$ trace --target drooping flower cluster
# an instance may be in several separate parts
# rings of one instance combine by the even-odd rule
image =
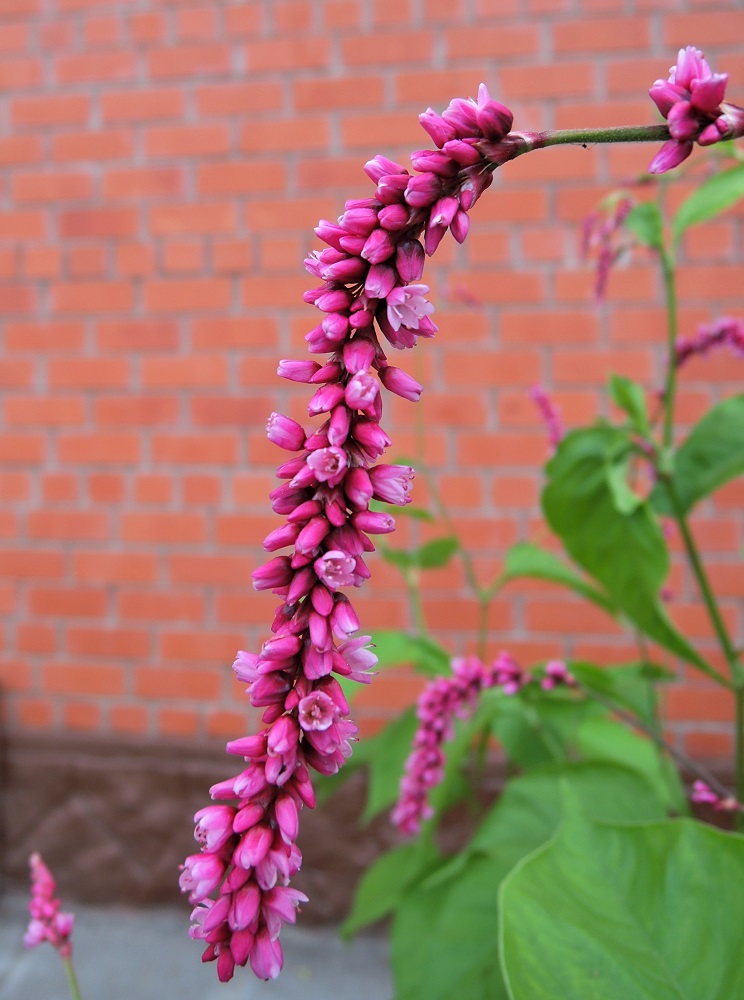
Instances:
[[[728,347],[737,357],[744,357],[744,323],[740,320],[729,317],[720,317],[711,324],[700,324],[696,336],[691,338],[681,337],[677,339],[675,347],[675,363],[678,368],[695,355],[705,356],[712,350],[722,347]]]
[[[530,399],[535,403],[546,426],[550,450],[553,454],[564,435],[564,429],[559,410],[543,387],[535,384],[529,391]]]
[[[603,302],[611,269],[633,246],[633,237],[622,228],[624,222],[633,207],[633,201],[625,194],[609,196],[592,212],[584,219],[582,239],[582,255],[587,258],[592,251],[596,251],[595,298],[597,302]]]
[[[691,153],[695,142],[704,146],[739,135],[744,127],[744,110],[734,105],[724,102],[728,74],[713,73],[700,50],[691,45],[679,50],[676,64],[670,68],[668,80],[656,80],[648,92],[669,126],[670,139],[664,143],[648,168],[650,173],[663,173],[683,162]]]
[[[51,873],[38,852],[34,852],[29,859],[31,883],[31,899],[29,903],[31,918],[24,936],[24,945],[29,948],[37,946],[46,941],[52,945],[63,959],[69,959],[72,952],[72,943],[71,938],[74,922],[74,915],[62,912],[60,900],[55,896],[56,883]]]
[[[374,197],[349,201],[337,222],[321,221],[315,233],[327,247],[309,254],[305,268],[322,283],[304,295],[323,317],[306,337],[310,353],[330,355],[322,364],[312,360],[281,360],[278,375],[314,387],[307,413],[324,421],[310,433],[289,417],[272,413],[267,425],[269,439],[295,455],[277,469],[283,483],[271,493],[273,510],[287,519],[263,541],[269,553],[290,547],[290,554],[276,555],[253,573],[254,586],[281,598],[269,638],[258,653],[239,652],[233,669],[246,685],[252,706],[263,708],[264,731],[229,743],[228,751],[244,758],[247,766],[236,776],[214,786],[210,792],[217,803],[197,812],[195,836],[203,848],[184,862],[179,884],[194,905],[192,936],[207,943],[203,961],[216,960],[220,980],[230,980],[235,966],[249,963],[259,978],[275,978],[284,962],[278,932],[307,897],[287,885],[302,863],[296,843],[300,808],[315,805],[309,770],[334,774],[349,755],[356,730],[336,675],[366,682],[377,659],[367,647],[369,636],[352,638],[360,622],[343,588],[361,585],[370,574],[363,556],[375,548],[369,536],[394,530],[392,516],[368,509],[372,499],[399,505],[408,503],[413,469],[377,463],[391,442],[382,427],[382,387],[408,400],[418,400],[422,387],[404,371],[389,364],[382,343],[402,350],[435,333],[426,284],[421,283],[425,256],[434,252],[448,229],[462,243],[468,231],[468,212],[491,181],[493,165],[479,149],[480,142],[493,146],[509,132],[513,116],[481,86],[477,100],[455,100],[440,117],[430,108],[419,118],[438,148],[412,154],[414,173],[380,155],[367,163],[364,170],[375,185]]]
[[[416,714],[420,724],[413,741],[413,749],[407,760],[404,774],[401,780],[399,798],[391,816],[393,822],[405,835],[418,834],[422,823],[434,814],[428,799],[430,791],[442,781],[446,759],[444,744],[453,738],[455,720],[471,714],[482,691],[498,686],[507,695],[514,695],[531,679],[508,653],[502,652],[490,666],[485,666],[477,657],[455,658],[452,662],[452,675],[437,678],[428,684],[418,699]]]
[[[737,812],[742,810],[742,805],[732,796],[723,796],[714,791],[708,784],[701,780],[696,780],[693,784],[693,786],[690,798],[693,803],[709,805],[716,811],[725,812]]]

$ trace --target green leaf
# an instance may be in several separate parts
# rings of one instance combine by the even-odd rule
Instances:
[[[663,803],[667,811],[682,814],[688,812],[687,800],[678,774],[673,764],[651,740],[634,731],[626,724],[608,717],[591,717],[583,721],[576,734],[576,747],[579,753],[586,758],[619,764],[634,771],[652,786],[659,801]]]
[[[618,708],[628,710],[651,728],[657,724],[655,683],[673,680],[673,674],[664,668],[646,661],[608,667],[600,667],[590,663],[571,661],[568,665],[570,671],[583,689],[591,695],[596,694]]]
[[[622,826],[593,824],[576,813],[568,818],[558,835],[545,847],[522,861],[503,883],[500,894],[502,913],[500,941],[501,959],[512,1000],[708,1000],[730,1000],[744,995],[744,964],[741,960],[741,927],[744,920],[744,838],[719,831],[690,819]]]
[[[695,426],[674,455],[673,482],[683,513],[687,513],[698,501],[711,494],[722,485],[744,472],[744,393],[730,398],[711,408]],[[672,514],[673,510],[663,483],[658,482],[652,495],[652,503],[659,514]]]
[[[710,672],[708,665],[670,622],[658,595],[669,569],[667,549],[658,522],[646,500],[626,512],[618,510],[607,476],[607,460],[627,438],[625,433],[614,428],[601,425],[571,433],[564,438],[547,467],[548,481],[542,495],[543,510],[550,526],[560,537],[571,557],[600,583],[615,602],[640,629],[663,646],[706,672]]]
[[[381,855],[365,872],[357,888],[351,911],[339,929],[343,937],[350,937],[363,927],[380,919],[394,910],[410,886],[421,881],[429,870],[442,858],[434,845],[429,841],[418,839],[413,842],[401,845]]]
[[[643,437],[649,437],[651,433],[646,403],[645,393],[641,385],[624,376],[612,375],[610,381],[610,389],[612,397],[617,406],[629,416],[633,428]]]
[[[374,651],[378,658],[378,668],[408,663],[412,664],[417,671],[432,677],[445,673],[449,673],[451,657],[447,650],[427,635],[412,636],[401,630],[376,630],[373,636]]]
[[[616,510],[622,515],[631,514],[643,503],[643,498],[630,487],[628,479],[630,460],[630,448],[624,448],[614,454],[607,454],[605,462],[605,473],[613,504]]]
[[[657,250],[663,248],[663,225],[661,213],[655,202],[644,202],[633,207],[625,219],[624,224],[636,237],[644,245]]]
[[[435,520],[434,515],[429,511],[423,508],[410,504],[402,506],[396,506],[395,511],[395,517],[403,516],[422,521],[431,522]],[[377,512],[390,513],[390,504],[372,499],[370,502],[369,509]]]
[[[368,768],[368,786],[367,801],[361,819],[362,823],[367,823],[381,812],[392,807],[398,799],[399,785],[406,759],[411,752],[413,737],[418,725],[413,708],[409,708],[385,727],[380,733],[370,739],[361,742],[357,747],[351,759],[357,758],[357,764],[366,764]]]
[[[417,565],[421,568],[434,568],[446,566],[459,547],[459,540],[454,536],[447,536],[430,541],[419,548],[414,554]]]
[[[471,1000],[508,1000],[499,968],[497,938],[498,908],[497,887],[508,872],[499,858],[485,856],[469,858],[452,878],[427,888],[422,888],[407,895],[398,906],[391,931],[391,962],[394,976],[396,1000],[449,1000],[461,996]]]
[[[415,557],[413,553],[403,549],[395,549],[381,543],[378,549],[383,560],[395,566],[405,574],[407,572],[416,565]]]
[[[555,555],[531,543],[521,542],[515,545],[507,552],[505,568],[501,578],[504,583],[514,579],[525,578],[540,579],[565,586],[589,600],[609,613],[614,614],[616,609],[612,601],[604,594],[593,586]]]
[[[507,1000],[494,943],[499,920],[498,886],[518,861],[550,839],[561,821],[564,804],[560,791],[560,781],[565,779],[583,804],[613,816],[643,819],[663,817],[663,812],[652,792],[641,778],[621,766],[589,763],[553,766],[510,781],[496,806],[489,812],[466,851],[455,856],[449,863],[433,871],[418,887],[414,882],[398,906],[392,930],[392,958],[397,1000],[450,1000],[454,997],[465,997],[469,1000]]]
[[[565,808],[564,789],[568,786],[589,816],[613,822],[663,819],[667,815],[664,806],[655,789],[644,776],[634,769],[617,762],[591,759],[579,762],[566,762],[537,768],[508,782],[500,799],[478,828],[469,847],[470,851],[495,852],[509,859],[512,864],[547,841],[556,832]]]
[[[744,164],[740,164],[716,174],[709,178],[694,191],[682,204],[676,214],[673,223],[673,235],[675,243],[678,242],[685,230],[691,226],[711,219],[732,207],[744,196]]]

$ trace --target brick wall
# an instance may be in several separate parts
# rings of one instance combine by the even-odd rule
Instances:
[[[744,98],[744,12],[734,0],[273,0],[203,4],[174,0],[0,0],[0,307],[4,315],[0,376],[2,695],[5,724],[10,733],[85,733],[116,740],[193,740],[214,746],[245,731],[248,709],[229,668],[236,647],[255,647],[265,636],[275,601],[249,586],[264,533],[279,523],[266,502],[279,454],[264,438],[265,416],[275,408],[301,418],[306,400],[301,390],[275,378],[276,359],[303,355],[303,335],[315,322],[300,293],[311,284],[301,265],[317,218],[338,216],[344,199],[370,190],[360,165],[378,151],[398,158],[428,142],[416,119],[421,109],[474,93],[480,80],[515,111],[517,128],[653,122],[646,88],[667,69],[682,44],[703,45],[716,69],[731,71],[733,100]],[[659,383],[664,338],[657,276],[641,255],[614,273],[607,306],[594,308],[591,269],[579,259],[580,221],[607,189],[644,169],[652,149],[549,149],[507,166],[474,212],[472,234],[463,249],[446,240],[429,271],[442,333],[401,360],[425,385],[426,456],[484,580],[495,575],[511,542],[540,536],[537,463],[545,456],[544,432],[525,391],[538,380],[552,390],[569,424],[608,410],[602,386],[610,370]],[[551,588],[511,586],[492,606],[492,646],[529,658],[563,654],[616,660],[634,655],[633,644],[615,626]],[[683,250],[684,333],[721,311],[742,309],[740,213],[694,231]],[[729,487],[695,519],[730,621],[741,629],[742,484]],[[690,752],[716,756],[728,748],[726,705],[717,692],[691,678],[668,695],[676,736]],[[429,573],[425,605],[440,639],[456,652],[473,646],[477,618],[459,567]],[[739,364],[716,356],[688,365],[679,407],[690,420],[712,399],[742,384]],[[407,624],[404,596],[394,570],[375,561],[374,581],[356,601],[365,629]],[[390,674],[363,693],[357,715],[369,731],[418,689],[414,679]],[[712,635],[690,580],[675,566],[671,614],[709,648]],[[386,423],[399,455],[417,452],[416,407],[395,399]],[[402,523],[403,540],[421,528]]]

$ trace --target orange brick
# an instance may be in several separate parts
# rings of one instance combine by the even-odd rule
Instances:
[[[133,134],[126,131],[100,130],[95,132],[59,133],[52,138],[52,151],[54,159],[61,161],[98,161],[122,159],[131,157],[133,150]]]
[[[104,177],[103,186],[105,196],[112,199],[121,198],[140,198],[167,196],[179,196],[183,190],[183,172],[177,167],[171,168],[138,168],[107,171]]]
[[[82,246],[71,246],[67,253],[67,270],[70,277],[99,277],[105,274],[107,267],[107,258],[104,247],[93,245],[84,245]]]
[[[60,212],[58,221],[60,237],[65,238],[95,237],[104,238],[117,238],[134,236],[138,228],[138,219],[136,211],[132,209],[87,209],[74,211]]]
[[[46,235],[46,222],[44,216],[41,212],[23,210],[25,211],[9,211],[0,213],[0,239],[11,240],[44,239]]]
[[[225,195],[247,193],[263,193],[271,191],[283,191],[286,184],[285,166],[281,160],[266,161],[208,164],[199,167],[197,175],[198,191],[203,195]]]
[[[214,355],[215,356],[185,357],[155,357],[142,359],[142,375],[143,385],[148,388],[168,387],[175,388],[222,386],[227,382],[227,360],[224,356]]]
[[[203,619],[205,610],[203,593],[171,591],[166,592],[146,591],[140,587],[133,591],[121,591],[118,600],[118,613],[124,619],[166,621],[170,623],[181,621],[188,622],[199,622]]]
[[[86,413],[85,401],[78,397],[51,396],[45,398],[39,397],[9,396],[4,400],[3,411],[6,422],[10,425],[59,425],[80,424],[85,421]]]
[[[212,8],[206,7],[200,7],[178,11],[176,15],[176,32],[179,39],[184,40],[197,40],[202,41],[215,35],[217,27],[216,11]]]
[[[3,575],[22,579],[29,578],[52,579],[63,578],[65,571],[65,563],[64,556],[59,552],[43,550],[38,548],[28,549],[19,549],[4,548],[2,563],[0,570]]]
[[[227,202],[219,202],[213,203],[205,202],[200,204],[154,207],[150,212],[150,228],[155,235],[167,235],[189,233],[218,233],[233,232],[235,228],[235,210],[233,205]]]
[[[330,52],[329,39],[322,37],[279,38],[248,42],[245,47],[245,55],[247,70],[251,73],[289,71],[299,69],[315,69],[324,68],[329,62]]]
[[[121,51],[108,51],[104,52],[92,52],[58,57],[56,61],[56,78],[61,85],[77,85],[113,81],[129,81],[135,78],[137,61],[135,52]]]
[[[212,350],[218,349],[265,348],[275,351],[278,346],[278,333],[276,320],[272,318],[226,317],[214,318],[196,317],[192,325],[192,340],[194,348]]]
[[[163,708],[158,713],[158,725],[159,731],[163,736],[183,737],[196,735],[199,729],[199,714],[194,710]],[[168,698],[167,694],[162,696]]]
[[[187,125],[153,128],[146,133],[145,140],[148,155],[155,158],[177,158],[222,155],[229,151],[231,143],[230,132],[227,126],[217,124],[215,125]]]
[[[205,85],[197,87],[195,94],[196,104],[200,117],[218,116],[253,115],[279,110],[283,102],[283,89],[280,84],[266,81],[244,82]]]
[[[288,127],[286,122],[280,120],[262,121],[253,121],[241,130],[240,149],[246,153],[285,153],[298,151],[325,150],[328,144],[328,120],[319,116],[293,120],[292,126]]]
[[[109,520],[107,514],[94,510],[78,510],[73,511],[45,510],[29,511],[27,515],[27,529],[29,537],[39,539],[82,540],[102,540],[108,536]]]
[[[162,249],[162,266],[165,271],[171,273],[199,273],[204,265],[204,249],[200,241],[180,241],[166,244]]]
[[[110,708],[109,719],[111,728],[113,732],[132,734],[143,734],[149,730],[149,718],[147,710],[144,706],[136,705],[115,705]]]
[[[503,59],[513,57],[523,58],[528,55],[535,55],[539,52],[540,35],[539,26],[534,24],[487,26],[482,24],[471,27],[459,27],[448,29],[445,34],[448,55],[453,59],[474,58]]]
[[[92,464],[136,464],[141,460],[140,439],[138,435],[131,433],[97,433],[83,434],[61,434],[58,439],[59,458],[61,462]]]
[[[152,50],[147,54],[147,62],[150,78],[154,80],[168,78],[217,76],[229,74],[231,67],[231,50],[228,45],[218,44],[190,44],[167,48]]]
[[[155,44],[163,40],[166,29],[166,19],[165,12],[155,11],[141,11],[143,12],[132,13],[129,18],[129,33],[133,41],[142,46]]]
[[[184,500],[186,504],[212,504],[216,505],[220,503],[222,496],[222,483],[218,476],[206,475],[190,475],[183,477],[182,484]]]
[[[135,482],[135,499],[140,503],[170,503],[174,490],[174,482],[170,476],[158,474],[144,474],[138,476]]]
[[[97,328],[96,341],[99,349],[103,352],[114,351],[128,352],[153,351],[173,351],[180,340],[176,321],[164,319],[128,319],[124,321],[98,321]]]
[[[123,500],[125,492],[124,485],[124,479],[120,474],[104,473],[92,473],[87,477],[89,497],[94,504],[108,504],[119,503]]]
[[[88,174],[79,172],[72,173],[62,172],[53,173],[30,173],[16,174],[12,180],[13,197],[16,202],[52,202],[89,199],[92,190],[91,179]]]
[[[586,51],[592,53],[619,50],[637,50],[649,46],[651,27],[649,18],[637,16],[625,16],[623,17],[608,17],[586,18],[557,23],[553,27],[553,37],[555,49],[558,53],[567,52]]]
[[[127,359],[97,357],[99,358],[72,357],[70,358],[56,358],[49,361],[49,381],[52,388],[104,389],[121,387],[127,385],[129,380],[129,363]]]
[[[145,306],[148,311],[159,312],[176,312],[227,309],[230,303],[231,287],[229,280],[222,278],[196,278],[187,281],[169,280],[146,282],[143,289]]]
[[[157,462],[195,464],[235,464],[238,456],[238,439],[236,434],[223,433],[219,434],[214,433],[207,435],[154,435],[152,441],[153,460]]]
[[[161,88],[149,90],[131,90],[106,92],[101,95],[101,113],[104,121],[139,121],[174,118],[182,118],[184,111],[184,96],[182,90]]]
[[[51,693],[115,695],[123,693],[124,687],[124,672],[121,667],[101,664],[93,665],[51,663],[42,668],[42,681],[44,689]]]
[[[123,541],[132,542],[147,542],[155,544],[162,544],[183,542],[195,544],[206,540],[206,522],[202,514],[180,513],[173,512],[164,514],[144,513],[122,513],[121,518],[121,533]]]
[[[54,588],[46,588],[32,587],[28,595],[28,607],[31,614],[68,617],[99,618],[106,613],[107,595],[105,589],[60,587]]]
[[[150,637],[148,631],[116,628],[98,628],[69,626],[66,631],[66,647],[69,653],[76,655],[119,659],[124,658],[141,658],[147,655],[150,644]]]
[[[118,17],[111,15],[92,17],[85,20],[83,34],[86,47],[101,47],[105,48],[114,47],[121,42],[121,23]]]
[[[16,126],[35,126],[84,124],[88,119],[90,108],[90,99],[84,95],[47,94],[43,96],[18,98],[13,100],[10,107],[12,123]]]
[[[305,111],[324,109],[375,107],[383,104],[383,80],[378,76],[361,76],[346,75],[337,79],[323,79],[309,78],[296,80],[293,85],[294,103],[298,110]]]
[[[211,670],[181,667],[177,669],[140,667],[135,670],[134,691],[138,698],[164,698],[170,702],[185,700],[213,702],[219,695],[221,683],[221,673],[215,669]]]
[[[155,553],[128,551],[124,553],[100,551],[78,551],[73,552],[73,575],[76,580],[100,583],[145,583],[154,582],[157,577],[158,562]]]

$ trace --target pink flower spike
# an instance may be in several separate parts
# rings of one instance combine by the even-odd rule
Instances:
[[[387,318],[393,330],[398,331],[402,326],[412,330],[417,330],[423,317],[431,314],[434,310],[433,306],[425,297],[429,292],[429,286],[422,284],[411,284],[394,288],[387,298]]]
[[[347,465],[347,459],[345,451],[338,447],[331,446],[311,453],[307,459],[307,464],[313,471],[318,482],[326,482],[331,488],[337,485],[343,480]]]
[[[61,903],[55,894],[56,883],[51,873],[38,852],[33,852],[29,858],[31,885],[31,898],[29,904],[30,920],[23,939],[25,947],[29,948],[37,946],[45,941],[49,942],[68,965],[72,951],[71,937],[74,925],[74,915],[60,911]]]
[[[313,730],[320,731],[328,729],[334,721],[338,712],[337,707],[331,698],[320,690],[316,690],[301,700],[299,704],[299,717],[301,727],[307,731]]]

